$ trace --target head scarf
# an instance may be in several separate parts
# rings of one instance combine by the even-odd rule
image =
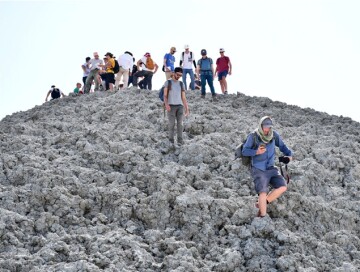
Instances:
[[[265,135],[263,130],[262,128],[262,124],[264,120],[268,119],[272,120],[271,117],[267,116],[265,116],[261,118],[257,129],[255,131],[257,134],[261,139],[264,143],[268,143],[272,140],[273,136],[273,130],[271,127],[268,135]]]

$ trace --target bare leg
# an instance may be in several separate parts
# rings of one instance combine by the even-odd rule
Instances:
[[[280,187],[271,191],[267,196],[267,200],[269,203],[275,200],[281,196],[287,189],[287,187],[285,186],[281,186],[283,187]]]

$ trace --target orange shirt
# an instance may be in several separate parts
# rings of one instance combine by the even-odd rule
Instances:
[[[108,61],[106,69],[106,73],[114,73],[113,69],[115,66],[115,60],[112,58],[111,57]]]

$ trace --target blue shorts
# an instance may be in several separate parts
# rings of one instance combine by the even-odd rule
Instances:
[[[256,168],[252,166],[251,171],[252,176],[255,184],[255,189],[258,194],[262,192],[268,193],[269,191],[269,185],[270,185],[275,189],[285,186],[287,186],[285,180],[281,175],[279,171],[276,167],[271,167],[271,168],[264,171]]]
[[[228,71],[226,69],[225,71],[219,72],[218,75],[218,80],[220,81],[222,78],[223,77],[227,78],[225,77],[228,75]]]

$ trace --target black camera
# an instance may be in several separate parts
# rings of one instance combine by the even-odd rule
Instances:
[[[280,157],[279,158],[279,162],[286,164],[288,164],[290,161],[289,157],[282,156]]]

